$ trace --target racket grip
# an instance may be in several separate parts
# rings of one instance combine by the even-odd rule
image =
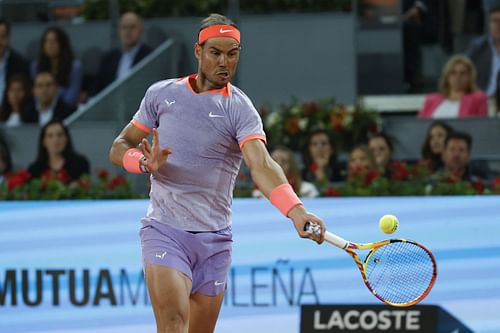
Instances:
[[[349,246],[349,242],[341,237],[334,234],[328,231],[325,231],[325,241],[343,249],[347,248]],[[317,234],[321,233],[321,226],[317,224],[314,224],[310,222],[306,222],[304,226],[304,231]]]

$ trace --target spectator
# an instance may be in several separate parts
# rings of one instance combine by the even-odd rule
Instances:
[[[48,27],[42,35],[40,46],[40,50],[38,59],[33,61],[31,67],[31,75],[33,79],[38,72],[51,72],[56,79],[57,84],[59,88],[59,94],[62,100],[68,105],[72,107],[76,107],[79,101],[79,96],[81,91],[82,77],[82,66],[80,61],[75,58],[69,37],[64,30],[58,27]]]
[[[13,166],[11,157],[10,150],[6,142],[0,137],[0,185],[1,185],[6,182],[11,175],[13,171]]]
[[[35,161],[29,166],[28,170],[31,174],[33,178],[42,178],[57,179],[67,184],[77,181],[82,175],[89,174],[90,168],[88,160],[83,156],[74,151],[72,142],[68,128],[58,119],[49,122],[42,127],[39,138],[38,147],[38,155]]]
[[[342,173],[343,169],[337,161],[335,150],[335,148],[332,144],[328,132],[324,130],[316,130],[310,133],[306,141],[304,154],[303,155],[304,168],[303,173],[303,179],[310,182],[319,183],[325,183],[333,181],[340,181],[344,180]]]
[[[5,95],[5,88],[11,77],[17,74],[22,74],[29,78],[29,62],[22,56],[10,47],[10,23],[4,19],[0,19],[0,103],[2,102]]]
[[[439,83],[439,92],[427,95],[422,109],[419,113],[419,118],[453,118],[476,117],[485,117],[488,115],[487,102],[487,96],[481,91],[479,91],[476,82],[476,72],[474,64],[465,56],[457,55],[450,58],[443,68]]]
[[[489,34],[484,35],[476,38],[471,42],[467,51],[467,54],[475,65],[477,72],[477,82],[480,88],[489,96],[493,96],[496,88],[496,78],[500,68],[500,6],[492,6],[489,10]]]
[[[456,181],[462,181],[473,182],[477,181],[477,177],[471,174],[469,166],[470,160],[470,154],[472,143],[472,138],[468,133],[454,131],[447,136],[442,156],[443,165],[436,175],[436,178],[444,178]]]
[[[358,145],[352,149],[349,155],[348,164],[348,171],[347,180],[352,181],[361,176],[364,177],[370,174],[375,174],[379,175],[376,161],[374,156],[368,146],[364,145]]]
[[[442,168],[442,159],[441,155],[444,149],[446,137],[454,131],[451,126],[442,121],[434,121],[428,129],[424,142],[422,146],[422,156],[423,162],[429,166],[430,172],[434,172],[438,169]]]
[[[298,196],[303,197],[310,198],[317,197],[319,193],[315,185],[309,182],[302,180],[293,152],[289,149],[285,147],[279,146],[272,151],[271,156],[282,168],[290,184]],[[257,189],[255,189],[252,194],[253,197],[262,198],[264,197],[262,193]]]
[[[131,12],[127,12],[121,16],[118,29],[121,44],[121,48],[114,49],[105,54],[101,62],[94,94],[99,92],[115,80],[124,78],[137,63],[150,53],[152,49],[142,42],[143,30],[143,23],[141,17],[135,13]]]
[[[40,72],[35,76],[34,83],[33,94],[35,98],[35,110],[27,117],[27,122],[31,122],[38,123],[43,126],[51,120],[56,119],[62,120],[71,114],[73,110],[59,97],[57,84],[54,75],[49,72]]]
[[[500,79],[500,70],[497,75],[496,81],[496,85],[494,97],[493,106],[493,112],[489,113],[492,115],[500,115],[500,83],[499,85]]]
[[[391,174],[391,165],[393,162],[392,158],[393,152],[393,145],[390,138],[387,134],[383,133],[379,133],[372,136],[369,140],[368,145],[375,159],[377,166],[378,170],[385,176],[389,178]]]
[[[34,113],[34,104],[29,79],[25,76],[21,74],[16,75],[11,77],[8,83],[6,93],[0,109],[0,122],[3,122],[6,126],[11,127],[19,126],[23,123],[28,123],[30,114]]]

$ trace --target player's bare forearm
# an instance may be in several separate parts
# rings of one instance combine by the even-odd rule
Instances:
[[[111,162],[116,165],[122,166],[122,162],[123,156],[128,149],[135,147],[139,144],[144,137],[146,137],[147,133],[137,128],[133,124],[128,124],[116,138],[113,142],[110,150],[109,157]]]
[[[246,143],[243,148],[243,155],[246,163],[250,170],[252,179],[264,196],[268,199],[272,190],[278,186],[288,182],[281,168],[270,156],[263,142],[259,140],[253,140]]]

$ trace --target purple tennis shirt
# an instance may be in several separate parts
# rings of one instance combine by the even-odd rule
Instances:
[[[160,81],[148,88],[138,110],[132,119],[132,124],[149,133],[154,127],[158,131],[161,148],[171,147],[173,152],[159,170],[151,175],[150,205],[147,213],[147,217],[183,230],[196,231],[214,231],[223,229],[231,225],[231,209],[233,188],[242,160],[241,148],[246,141],[254,139],[266,140],[261,118],[250,100],[240,89],[229,83],[225,88],[199,93],[194,92],[189,82],[195,75],[182,78]]]

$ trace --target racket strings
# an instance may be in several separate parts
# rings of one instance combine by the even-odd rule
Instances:
[[[433,280],[435,273],[435,269],[433,261],[431,257],[427,251],[418,245],[410,242],[399,241],[389,243],[375,250],[368,259],[365,269],[369,284],[373,291],[381,298],[389,302],[397,304],[406,304],[418,299],[424,294]]]

